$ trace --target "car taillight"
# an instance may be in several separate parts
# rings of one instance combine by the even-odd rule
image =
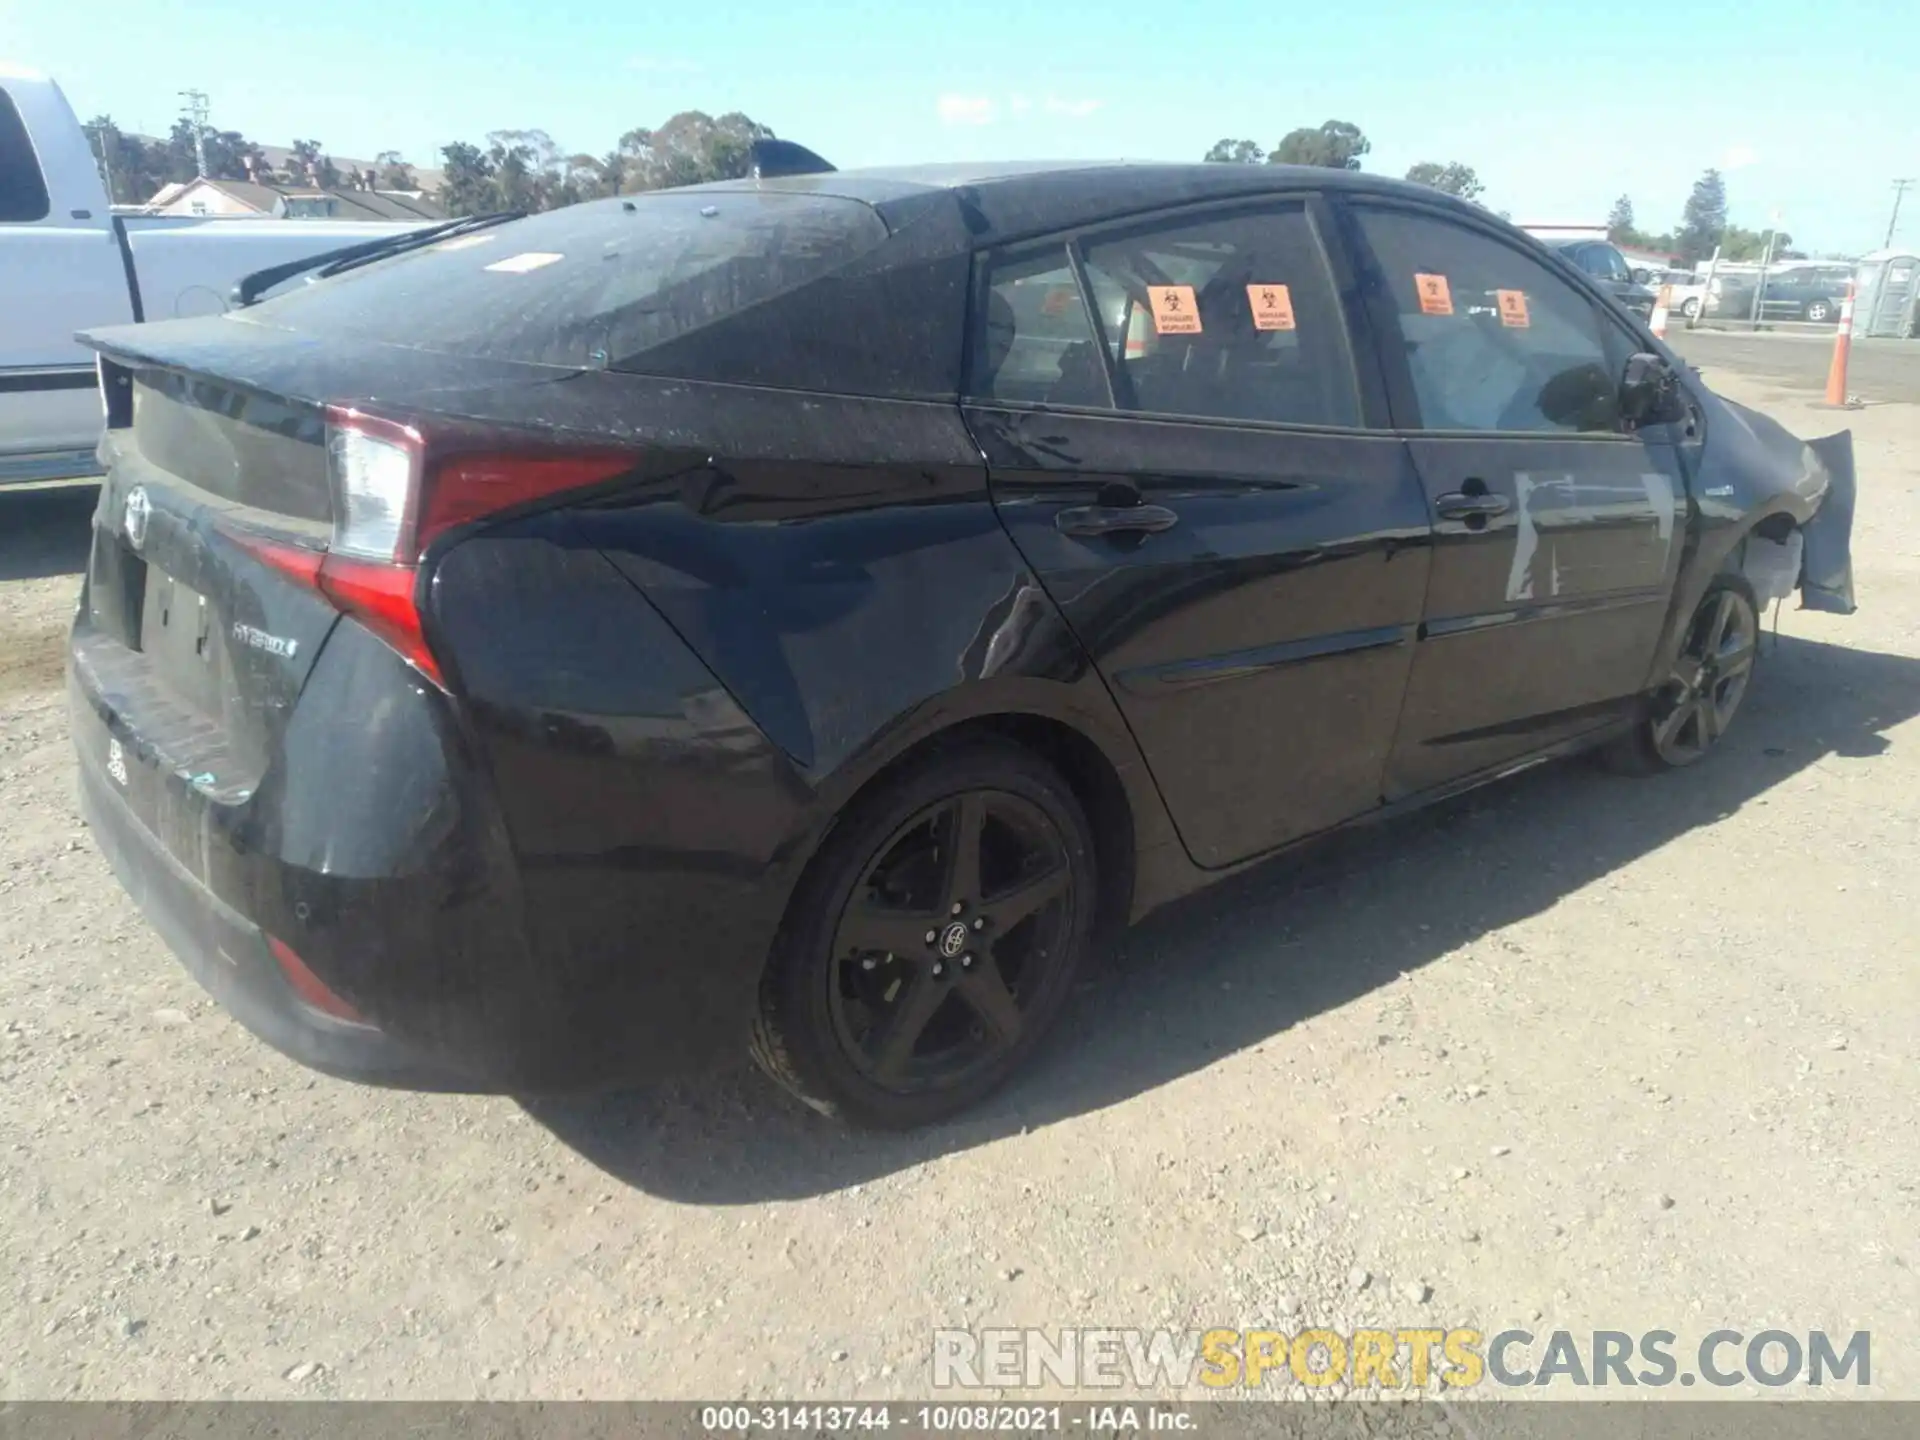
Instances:
[[[417,556],[418,550],[409,551],[423,445],[418,429],[339,407],[327,412],[326,446],[336,502],[331,552],[386,562],[403,562]]]
[[[432,435],[417,427],[343,407],[327,409],[326,448],[335,498],[332,539],[324,553],[244,533],[234,535],[251,553],[280,572],[318,589],[342,612],[358,620],[436,684],[446,684],[425,637],[416,598],[420,559],[440,533],[506,510],[609,479],[631,468],[636,458],[628,451],[528,449],[511,451],[452,449],[435,456]]]
[[[371,1023],[362,1013],[328,987],[286,943],[269,934],[266,938],[269,950],[298,999],[307,1007],[346,1023],[370,1027]]]

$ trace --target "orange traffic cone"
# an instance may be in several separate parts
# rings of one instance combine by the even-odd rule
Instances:
[[[1850,282],[1843,300],[1826,387],[1825,402],[1828,406],[1845,408],[1848,404],[1847,380],[1854,307],[1854,284]]]
[[[1670,310],[1671,286],[1663,284],[1660,288],[1650,319],[1650,328],[1655,337],[1665,339]]]

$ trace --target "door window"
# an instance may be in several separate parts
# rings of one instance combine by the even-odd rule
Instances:
[[[1587,297],[1530,255],[1455,222],[1407,211],[1363,208],[1356,213],[1394,329],[1382,337],[1385,354],[1404,353],[1423,428],[1530,433],[1605,433],[1619,430],[1618,367],[1600,318]]]
[[[10,97],[0,89],[0,223],[30,223],[45,219],[50,212],[49,197],[32,144],[22,121]]]
[[[1359,405],[1343,315],[1315,229],[1304,208],[1296,205],[1247,213],[1170,220],[1085,244],[1085,267],[1100,311],[1098,319],[1115,374],[1117,403],[1144,413],[1321,426],[1356,426]]]
[[[1065,245],[1056,243],[1037,253],[997,261],[990,271],[983,310],[975,322],[968,394],[1017,403],[1108,407],[1111,402],[1105,368],[1098,353],[1095,331],[1083,303]]]

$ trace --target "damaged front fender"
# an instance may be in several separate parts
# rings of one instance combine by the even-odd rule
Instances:
[[[1850,549],[1856,490],[1856,479],[1851,431],[1843,431],[1805,443],[1827,473],[1830,481],[1813,517],[1800,527],[1804,543],[1801,579],[1801,608],[1850,616],[1856,609]]]

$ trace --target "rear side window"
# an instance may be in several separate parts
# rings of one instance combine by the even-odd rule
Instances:
[[[1080,252],[1090,312],[1064,245],[1000,258],[991,265],[976,326],[969,394],[1016,403],[1120,408],[1146,414],[1314,425],[1356,426],[1359,410],[1344,321],[1314,229],[1302,208],[1292,206],[1226,216],[1176,218],[1086,241]]]
[[[1111,402],[1107,376],[1097,349],[1099,343],[1064,246],[1055,245],[1039,253],[994,264],[972,350],[973,395],[1021,403],[1107,407]]]
[[[1610,432],[1618,429],[1618,341],[1583,293],[1532,256],[1451,220],[1407,211],[1364,208],[1355,211],[1397,332],[1383,337],[1384,348],[1404,354],[1424,428],[1510,432]]]
[[[887,240],[888,228],[872,208],[859,202],[802,193],[744,190],[659,192],[577,205],[468,235],[302,287],[265,302],[248,317],[318,336],[339,335],[472,356],[579,368],[644,369],[648,352],[817,280],[852,262]]]
[[[23,122],[10,96],[0,89],[0,223],[30,223],[45,219],[50,212],[50,200],[37,158]]]

